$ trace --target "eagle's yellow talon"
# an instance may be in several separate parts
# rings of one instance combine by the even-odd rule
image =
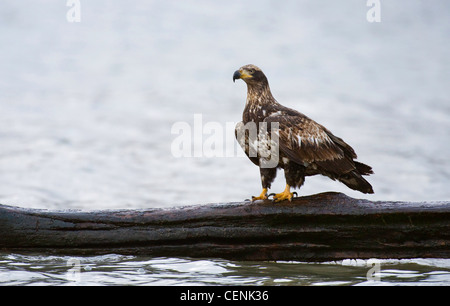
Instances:
[[[252,202],[258,200],[264,200],[268,199],[267,192],[267,188],[264,188],[261,193],[258,197],[254,197],[253,195],[252,200]]]
[[[284,200],[289,200],[291,203],[294,193],[293,193],[290,192],[290,186],[288,185],[286,185],[286,189],[281,193],[277,194],[274,195],[274,201],[276,202],[280,202]]]

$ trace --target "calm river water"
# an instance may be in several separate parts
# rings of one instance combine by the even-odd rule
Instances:
[[[366,1],[352,0],[343,2],[319,0],[268,1],[262,0],[214,2],[208,1],[105,1],[80,1],[79,22],[69,22],[67,15],[70,9],[64,1],[23,1],[3,0],[0,8],[0,204],[49,209],[89,209],[148,208],[243,200],[260,192],[259,170],[235,150],[233,124],[240,121],[247,91],[243,82],[232,83],[233,72],[242,65],[252,63],[261,67],[268,77],[273,93],[280,103],[299,110],[327,127],[354,147],[361,161],[372,166],[375,172],[369,179],[375,189],[375,195],[362,195],[326,178],[308,178],[299,195],[330,191],[344,192],[349,196],[373,200],[440,201],[450,199],[450,21],[450,3],[446,1],[381,1],[380,22],[368,22]],[[112,255],[96,257],[61,257],[0,253],[0,284],[75,284],[66,276],[72,261],[80,263],[80,284],[215,284],[314,285],[429,284],[448,285],[450,281],[450,260],[441,259],[389,260],[380,262],[380,282],[367,280],[367,261],[357,260],[318,264],[295,262],[237,262],[221,260],[178,258],[152,258]],[[178,135],[174,126],[189,126],[190,145],[182,155],[173,143]],[[285,186],[281,172],[272,190],[279,191]],[[205,144],[217,143],[212,153]]]

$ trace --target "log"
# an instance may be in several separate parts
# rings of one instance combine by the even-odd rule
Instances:
[[[280,260],[321,261],[378,258],[382,259],[423,258],[450,258],[450,202],[415,203],[405,202],[377,202],[351,198],[343,194],[330,192],[295,199],[291,202],[274,203],[267,201],[198,205],[167,209],[81,211],[53,211],[22,208],[0,205],[0,251],[9,252],[85,255],[97,255],[110,253],[172,257],[219,258],[234,260]]]

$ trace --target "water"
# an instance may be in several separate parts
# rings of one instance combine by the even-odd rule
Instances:
[[[343,285],[450,285],[450,266],[448,260],[429,260],[425,259],[407,260],[385,260],[379,261],[379,272],[373,275],[378,279],[368,278],[367,274],[372,265],[368,266],[367,261],[361,260],[346,260],[337,262],[317,263],[287,262],[232,262],[224,260],[177,258],[154,258],[130,256],[124,256],[112,254],[103,256],[87,257],[28,256],[15,254],[0,255],[0,284],[7,285],[133,285],[189,285],[193,286],[204,285],[263,285],[267,286],[290,285],[336,286]],[[78,277],[71,271],[75,263],[79,264]]]
[[[194,123],[194,114],[202,115],[203,123],[215,122],[225,129],[227,123],[240,121],[247,90],[242,82],[232,83],[232,73],[241,66],[250,63],[260,66],[268,76],[274,96],[283,104],[298,109],[327,127],[354,147],[361,161],[372,166],[375,172],[369,179],[375,189],[375,195],[362,195],[326,178],[309,178],[299,194],[306,195],[326,191],[344,192],[349,196],[374,200],[439,201],[450,199],[450,104],[448,83],[450,78],[450,4],[444,0],[429,5],[426,1],[382,1],[381,23],[367,23],[365,1],[352,0],[341,3],[330,1],[229,1],[222,3],[207,1],[134,1],[132,5],[119,1],[81,1],[81,23],[68,23],[66,17],[68,8],[63,1],[7,1],[0,2],[0,203],[25,207],[52,209],[104,209],[161,207],[242,200],[260,192],[259,172],[252,164],[244,157],[219,157],[175,158],[171,151],[173,125],[178,122]],[[369,284],[365,278],[368,268],[360,265],[293,263],[248,263],[180,258],[160,259],[112,256],[80,258],[81,264],[92,268],[82,272],[82,282],[106,284],[203,284],[207,283],[294,284]],[[65,284],[66,258],[12,254],[2,254],[0,258],[0,284]],[[382,261],[383,282],[421,284],[448,284],[448,260]],[[280,172],[272,191],[282,190],[285,184]]]

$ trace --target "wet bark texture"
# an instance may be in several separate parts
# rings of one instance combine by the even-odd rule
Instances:
[[[351,198],[341,193],[324,193],[311,196],[297,198],[292,202],[273,203],[269,201],[228,203],[190,206],[166,209],[84,211],[52,211],[20,208],[0,205],[0,250],[4,252],[19,252],[52,254],[95,255],[110,253],[172,257],[222,258],[236,260],[281,260],[324,261],[354,258],[364,259],[373,258],[450,258],[450,202],[417,203],[401,202],[375,202]]]

